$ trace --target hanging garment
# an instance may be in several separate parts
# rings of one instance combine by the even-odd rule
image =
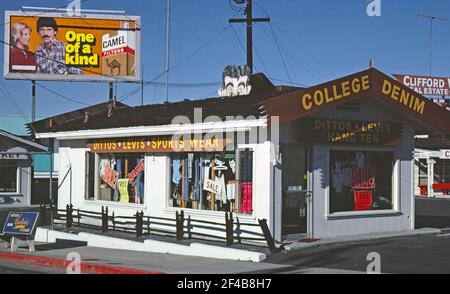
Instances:
[[[350,167],[345,167],[343,170],[343,186],[347,187],[351,187],[352,185],[352,168]]]
[[[189,153],[188,156],[187,164],[188,174],[188,178],[191,179],[192,179],[193,175],[193,165],[194,155],[193,153]]]
[[[219,175],[216,176],[216,181],[215,179],[216,184],[220,186],[220,198],[223,204],[227,202],[227,192],[225,182],[225,176],[223,173],[219,172]]]
[[[176,154],[175,153],[174,158],[172,161],[172,182],[176,185],[180,184],[181,178],[182,178],[181,173],[181,160],[178,154]]]
[[[136,203],[142,203],[140,204],[144,203],[144,171],[141,172],[136,175],[136,197]],[[140,161],[142,161],[138,159],[137,161],[138,165]],[[139,202],[138,201],[139,199]]]
[[[114,155],[110,163],[116,162],[115,163],[115,169],[119,174],[118,178],[121,179],[122,177],[122,159],[117,159],[116,161]],[[120,200],[120,193],[117,185],[116,188],[114,191],[114,201],[119,202]]]
[[[200,197],[202,190],[201,182],[202,184],[201,177],[201,159],[199,158],[194,161],[194,169],[195,173],[194,178],[194,200],[196,201],[200,201]]]
[[[230,200],[235,200],[236,198],[236,182],[234,181],[228,181],[227,184],[227,199]]]
[[[240,212],[243,213],[252,213],[252,186],[252,182],[242,182],[241,185],[241,191],[240,208]]]
[[[228,170],[228,167],[226,166],[226,162],[224,158],[222,156],[216,155],[215,160],[214,170],[217,171],[223,171]]]
[[[358,168],[364,168],[365,166],[365,157],[363,153],[359,151],[359,152],[356,153],[356,159],[355,157],[356,163]]]
[[[183,181],[184,185],[183,196],[183,200],[187,201],[189,200],[190,192],[190,186],[188,172],[188,160],[183,160],[182,169],[183,167],[183,177],[184,175]]]
[[[335,161],[335,166],[332,172],[332,184],[334,189],[336,193],[341,193],[344,184],[343,177],[342,165],[341,162],[337,161],[336,163]]]
[[[210,179],[211,162],[211,160],[209,159],[205,159],[203,162],[204,173],[204,177],[203,180]]]

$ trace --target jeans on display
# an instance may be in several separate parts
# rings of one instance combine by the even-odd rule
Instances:
[[[122,175],[121,170],[122,172],[122,159],[117,159],[116,162],[116,170],[119,174],[119,179],[120,179]],[[120,200],[120,195],[118,187],[118,185],[117,185],[115,190],[114,191],[114,199],[112,199],[116,202],[119,202]]]
[[[144,202],[144,180],[143,182],[144,177],[144,173],[143,171],[139,173],[138,174],[136,177],[136,199],[139,199],[141,204]]]

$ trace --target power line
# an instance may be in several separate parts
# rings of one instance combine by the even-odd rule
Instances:
[[[49,88],[39,83],[36,83],[37,86],[51,93],[68,101],[82,105],[87,106],[91,105],[86,103],[85,103],[72,98],[70,98]]]
[[[270,74],[265,64],[258,51],[256,46],[253,46],[255,50],[256,56],[257,54],[258,59],[265,71],[268,75]],[[234,33],[240,44],[242,49],[243,49],[244,53],[246,53],[246,49],[245,49],[243,44],[238,36],[236,31],[235,30],[233,26],[232,26]],[[241,23],[241,24],[245,31],[245,24]],[[256,66],[254,66],[256,70],[257,70]]]
[[[333,71],[316,57],[309,51],[305,48],[297,41],[287,33],[282,30],[275,22],[274,25],[274,26],[291,41],[299,48],[303,51],[308,55],[324,69],[329,72],[332,76],[336,75]]]
[[[287,51],[286,52],[290,54],[293,58],[293,61],[297,62],[299,65],[312,75],[319,81],[322,81],[324,77],[318,72],[311,67],[305,62],[302,59],[302,58],[296,55],[295,51],[290,52],[290,50],[288,46],[284,46]],[[275,42],[271,33],[266,30],[265,28],[261,27],[263,31],[271,40]],[[280,45],[283,46],[283,42],[279,41]]]
[[[430,43],[429,62],[429,71],[430,77],[432,74],[432,59],[433,41],[433,22],[436,21],[443,21],[447,22],[448,20],[449,19],[442,18],[435,16],[428,15],[418,14],[418,16],[422,17],[430,21]]]
[[[276,36],[274,31],[273,30],[272,26],[269,21],[269,26],[276,43],[281,59],[285,70],[288,78],[291,84],[292,84],[292,80],[290,76],[289,71],[288,71],[286,63],[282,53],[278,39]]]
[[[183,59],[169,68],[169,72],[170,71],[182,64],[198,53],[215,40],[221,35],[228,29],[229,29],[230,25],[228,25],[223,28],[215,35],[201,46]],[[124,101],[142,89],[139,87],[129,92],[122,97],[120,98],[119,102],[123,102]],[[166,70],[162,72],[149,81],[145,82],[143,86],[145,87],[149,85],[153,82],[154,82],[166,74]]]
[[[0,79],[0,90],[16,110],[26,121],[29,121],[30,118],[28,117],[22,109],[17,103],[14,99],[13,97],[4,83]],[[33,125],[31,125],[32,128],[35,133],[37,132],[37,131]]]

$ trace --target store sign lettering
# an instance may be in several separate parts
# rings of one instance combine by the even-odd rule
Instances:
[[[385,145],[394,146],[400,143],[400,136],[401,125],[396,123],[376,122],[353,121],[347,120],[336,120],[314,119],[304,119],[300,124],[300,140],[305,141],[319,143],[346,144],[377,145]]]
[[[221,186],[214,181],[207,179],[205,179],[204,184],[204,185],[203,189],[209,192],[214,193],[219,197],[221,196]]]
[[[370,167],[366,168],[353,168],[352,171],[352,188],[355,189],[374,189],[375,187],[375,175],[376,171],[374,167]]]
[[[425,106],[426,102],[414,94],[404,89],[397,85],[392,84],[389,80],[384,80],[382,88],[382,94],[387,96],[394,101],[410,109],[417,113],[422,115],[425,110]]]
[[[340,83],[332,84],[329,86],[322,88],[320,88],[312,92],[304,94],[301,99],[301,106],[303,110],[309,111],[314,110],[321,107],[325,105],[331,104],[339,100],[347,98],[365,91],[370,89],[370,84],[369,75],[365,75],[363,76],[354,78],[343,81]]]
[[[411,75],[406,75],[394,74],[393,76],[400,82],[407,87],[422,95],[439,96],[439,97],[446,96],[450,96],[450,78],[446,77],[417,76]]]
[[[450,150],[441,150],[440,159],[450,159]]]
[[[113,141],[102,141],[89,143],[87,146],[95,153],[127,153],[166,152],[195,151],[222,151],[225,147],[225,140],[216,138],[193,138],[186,140],[182,138],[181,139],[163,138],[152,138],[147,140],[135,140]]]
[[[141,160],[135,168],[134,168],[132,172],[128,174],[128,178],[130,181],[134,181],[134,180],[139,173],[143,171],[144,171],[144,162],[142,161]]]

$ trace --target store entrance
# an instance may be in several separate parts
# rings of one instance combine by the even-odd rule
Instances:
[[[282,169],[283,209],[283,222],[282,235],[302,234],[308,234],[308,206],[310,194],[308,192],[309,188],[308,181],[308,164],[309,152],[307,148],[298,146],[283,146],[282,151],[282,162],[283,160]]]

